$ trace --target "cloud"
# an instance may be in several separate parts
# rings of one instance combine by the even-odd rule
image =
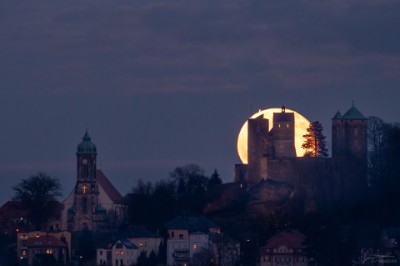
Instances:
[[[48,1],[20,4],[13,2],[3,2],[0,6],[2,10],[0,57],[1,89],[37,93],[69,94],[74,93],[119,93],[124,94],[147,93],[205,92],[218,90],[225,91],[243,91],[259,89],[268,84],[284,89],[315,88],[333,83],[339,85],[351,82],[359,86],[378,84],[384,76],[386,82],[399,83],[395,63],[387,63],[388,58],[393,62],[400,58],[400,3],[396,1],[347,1],[339,0],[327,2],[303,1],[177,1],[90,1],[70,3]],[[368,76],[368,83],[364,82]]]

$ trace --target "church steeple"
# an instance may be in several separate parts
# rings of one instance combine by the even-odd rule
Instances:
[[[82,139],[82,141],[77,147],[77,153],[97,153],[96,145],[91,141],[91,138],[87,131],[87,129]]]
[[[77,177],[78,181],[87,180],[92,180],[96,178],[96,162],[97,152],[96,145],[92,142],[90,137],[87,131],[86,131],[82,139],[82,141],[77,147]]]

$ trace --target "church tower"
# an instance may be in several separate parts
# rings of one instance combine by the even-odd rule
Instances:
[[[68,227],[69,231],[80,231],[84,229],[94,230],[95,231],[103,229],[106,223],[106,210],[102,208],[99,202],[99,188],[96,176],[97,173],[96,168],[96,162],[97,152],[95,144],[92,141],[87,131],[83,137],[82,142],[78,145],[76,154],[77,158],[77,179],[74,192],[74,199],[73,206],[68,211]]]

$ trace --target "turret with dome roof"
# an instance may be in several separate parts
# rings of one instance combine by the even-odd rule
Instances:
[[[87,129],[82,139],[82,141],[77,147],[77,153],[97,153],[96,145],[91,141],[91,138],[87,131]]]

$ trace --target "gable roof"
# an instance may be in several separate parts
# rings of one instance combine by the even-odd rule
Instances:
[[[218,226],[214,223],[205,217],[203,216],[178,216],[173,219],[165,224],[165,228],[168,229],[182,229],[187,230],[190,232],[197,232],[195,231],[204,232],[209,232],[211,228],[218,228]]]
[[[27,239],[27,243],[26,246],[29,247],[65,247],[68,245],[55,237],[54,236],[46,235],[45,236],[33,237]]]
[[[160,236],[145,229],[141,227],[137,226],[130,226],[128,231],[123,232],[124,236],[129,239],[140,238],[159,238]]]
[[[0,220],[1,222],[6,221],[12,219],[18,219],[22,217],[25,218],[29,216],[29,210],[25,203],[21,201],[7,201],[4,205],[0,207]]]
[[[120,239],[116,241],[112,246],[114,247],[119,242],[127,249],[138,249],[138,248],[135,244],[130,241],[126,239]]]
[[[121,203],[123,202],[123,198],[122,196],[119,192],[113,185],[110,181],[99,168],[97,171],[96,169],[96,178],[98,183],[103,189],[110,199],[115,203]]]
[[[299,249],[304,248],[303,242],[305,238],[305,237],[300,231],[294,230],[286,230],[275,234],[272,238],[268,239],[266,245],[262,248],[267,248],[271,249],[280,247],[281,246],[287,246],[288,248]]]

